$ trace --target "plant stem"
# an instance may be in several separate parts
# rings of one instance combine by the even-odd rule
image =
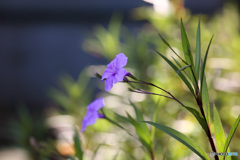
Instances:
[[[204,132],[206,133],[208,138],[213,152],[217,153],[216,147],[213,139],[212,136],[209,124],[207,121],[206,117],[204,113],[202,102],[202,98],[200,97],[196,99],[197,101],[197,103],[200,109],[202,115],[207,125],[207,128],[208,130]],[[219,160],[219,159],[218,155],[216,155],[214,156],[215,160]]]
[[[168,94],[172,96],[171,93],[160,87],[154,84],[148,82],[140,81],[129,81],[129,80],[126,82],[134,83],[143,84],[152,86],[157,88]]]
[[[131,90],[129,91],[137,93],[148,94],[155,95],[162,96],[166,98],[173,99],[172,97],[167,96],[159,94],[146,91],[139,89],[135,89],[137,90]]]
[[[152,148],[151,153],[151,159],[154,160],[155,160],[154,151]]]

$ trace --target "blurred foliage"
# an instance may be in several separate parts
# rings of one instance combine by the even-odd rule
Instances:
[[[93,90],[93,88],[89,86],[89,83],[90,77],[87,73],[87,69],[83,69],[76,81],[74,78],[67,74],[63,75],[60,79],[58,88],[51,88],[48,93],[50,97],[53,101],[55,105],[61,108],[61,110],[60,110],[62,114],[69,114],[73,116],[79,121],[81,121],[81,117],[83,117],[85,112],[81,112],[82,107],[88,105],[92,99],[91,98]]]

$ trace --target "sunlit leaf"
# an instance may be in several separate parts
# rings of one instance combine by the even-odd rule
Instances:
[[[213,37],[214,36],[212,36],[207,49],[204,59],[203,63],[201,67],[201,71],[200,75],[201,81],[200,79],[201,86],[200,84],[201,89],[200,87],[200,94],[202,92],[203,82],[204,77],[205,73],[205,68],[208,54],[209,50]]]
[[[129,98],[129,101],[135,112],[137,120],[139,121],[143,121],[143,119],[142,114],[140,114],[137,108],[133,102],[132,104],[132,102]]]
[[[208,124],[212,124],[209,122],[211,122],[210,115],[210,104],[208,90],[206,79],[205,77],[203,80],[202,96],[202,102],[203,110],[207,120]]]
[[[225,143],[224,147],[223,152],[227,152],[228,147],[230,143],[237,128],[240,122],[240,114],[232,127],[226,140]],[[227,155],[226,159],[228,157]]]
[[[185,108],[193,114],[199,123],[205,131],[206,133],[208,129],[207,130],[207,126],[206,122],[203,117],[196,109],[189,107],[185,106]]]
[[[197,31],[196,45],[196,49],[195,64],[195,72],[196,78],[198,81],[199,75],[200,62],[201,58],[201,36],[200,21],[201,17],[199,15],[199,19]]]
[[[224,142],[226,141],[226,137],[224,131],[221,121],[220,117],[217,110],[215,106],[214,105],[213,113],[214,117],[213,115],[214,119],[214,130],[215,136],[217,147],[217,149],[218,153],[223,152],[224,146]],[[225,158],[223,156],[219,156],[219,159],[222,160]],[[232,159],[229,157],[227,157],[227,160],[229,160],[229,158]]]
[[[146,124],[141,122],[142,121],[144,120],[142,114],[140,114],[136,106],[129,100],[131,105],[134,109],[138,123],[138,124],[140,128],[140,132],[142,133],[139,133],[139,137],[144,139],[150,146],[151,144],[151,135],[149,129],[148,129]]]
[[[190,79],[195,88],[197,88],[197,84],[194,73],[194,67],[193,58],[192,56],[190,44],[188,39],[183,23],[181,18],[181,29],[182,45],[184,54],[187,64],[191,66],[192,67],[188,69],[189,71]]]
[[[142,126],[144,125],[142,124],[147,125],[145,124],[141,122],[136,121],[131,115],[127,113],[127,115],[130,121],[135,128],[137,134],[143,146],[147,149],[150,154],[152,149],[151,146],[152,146],[151,143],[151,136],[149,132],[148,134],[148,129],[146,130],[145,126]]]
[[[169,127],[165,126],[161,124],[156,123],[148,121],[144,121],[144,122],[152,125],[164,132],[166,133],[177,140],[183,144],[195,153],[200,157],[205,160],[210,160],[207,154],[192,140],[183,134]]]
[[[170,45],[163,37],[160,33],[158,34],[162,40],[172,51],[175,55],[185,63],[186,63],[173,49]]]

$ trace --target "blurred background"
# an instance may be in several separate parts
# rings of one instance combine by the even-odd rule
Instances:
[[[104,86],[101,81],[94,77],[95,72],[103,73],[105,66],[119,53],[124,52],[129,59],[127,68],[138,77],[159,84],[170,91],[189,106],[196,107],[194,100],[183,84],[179,86],[180,80],[167,64],[151,50],[156,49],[169,57],[174,56],[158,37],[159,32],[165,37],[178,53],[182,54],[179,19],[183,18],[193,52],[195,48],[195,42],[199,13],[202,17],[202,55],[204,54],[211,35],[215,36],[209,56],[207,67],[207,78],[211,103],[217,105],[226,133],[228,133],[240,111],[240,69],[239,65],[240,55],[240,22],[239,1],[221,0],[143,0],[123,0],[119,1],[103,0],[82,1],[68,0],[49,1],[11,0],[0,0],[0,133],[0,160],[41,159],[65,159],[69,155],[74,154],[72,143],[73,128],[75,124],[81,128],[81,121],[86,111],[86,106],[97,97],[104,96],[107,108],[124,114],[126,110],[130,112],[128,98],[137,104],[146,119],[151,119],[155,106],[160,106],[158,118],[158,122],[174,127],[199,142],[208,151],[209,147],[205,142],[196,138],[204,134],[191,116],[176,103],[162,98],[134,94],[127,91],[127,86],[122,84],[115,85],[110,94],[104,93]],[[142,149],[128,136],[119,137],[113,134],[118,132],[114,127],[100,119],[98,123],[104,127],[100,128],[95,124],[85,135],[81,135],[86,153],[86,159],[113,159],[115,153],[120,150],[118,159],[129,159],[129,152],[136,159],[144,159],[138,151]],[[168,153],[166,159],[195,159],[191,152],[185,147],[161,132],[157,132],[156,145],[157,158],[162,159],[164,153]],[[238,128],[230,148],[240,154],[240,132]],[[96,149],[99,144],[104,144],[100,149]],[[108,151],[107,157],[100,157]],[[111,137],[107,142],[106,137]],[[12,152],[16,153],[14,158]]]

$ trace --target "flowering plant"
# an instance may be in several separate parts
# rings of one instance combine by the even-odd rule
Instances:
[[[156,159],[154,152],[154,139],[152,135],[155,135],[154,131],[149,129],[146,124],[149,124],[164,132],[179,141],[202,159],[210,160],[209,156],[213,156],[217,160],[226,158],[228,160],[232,158],[226,155],[220,156],[217,154],[221,152],[225,153],[230,152],[229,145],[234,134],[240,122],[240,114],[238,117],[229,133],[227,138],[226,138],[218,112],[215,106],[211,108],[210,106],[208,90],[205,73],[205,68],[209,51],[213,37],[211,39],[206,50],[203,60],[201,60],[201,40],[200,17],[199,19],[196,42],[195,61],[193,58],[190,45],[182,20],[181,21],[181,34],[184,57],[183,59],[159,33],[159,35],[162,40],[178,58],[178,60],[173,58],[174,63],[161,53],[155,50],[156,53],[164,60],[168,63],[181,79],[189,90],[196,102],[197,106],[196,108],[189,107],[179,100],[174,94],[159,86],[153,83],[140,80],[123,68],[127,63],[127,58],[124,53],[116,55],[115,59],[108,64],[106,69],[102,76],[98,73],[96,74],[103,82],[105,79],[105,90],[110,91],[114,84],[120,82],[127,83],[129,86],[129,91],[142,94],[153,95],[167,98],[175,101],[192,114],[196,119],[206,134],[211,148],[211,154],[207,154],[197,143],[182,133],[165,125],[157,123],[154,121],[146,121],[143,116],[139,113],[138,108],[129,100],[136,114],[136,120],[131,115],[127,113],[127,117],[114,113],[118,118],[134,126],[137,137],[133,135],[123,126],[109,117],[105,112],[103,98],[97,99],[88,106],[88,110],[82,122],[82,131],[85,131],[86,127],[87,126],[95,123],[98,118],[103,118],[122,129],[135,138],[140,142],[149,156],[152,160]],[[143,85],[146,86],[153,87],[159,90],[161,92],[154,92],[144,89]],[[82,159],[82,152],[81,147],[76,151],[81,153],[77,158]],[[215,142],[213,138],[211,125],[214,125]],[[213,123],[211,116],[213,113]],[[98,111],[101,110],[101,115]],[[77,138],[76,141],[80,141]]]

